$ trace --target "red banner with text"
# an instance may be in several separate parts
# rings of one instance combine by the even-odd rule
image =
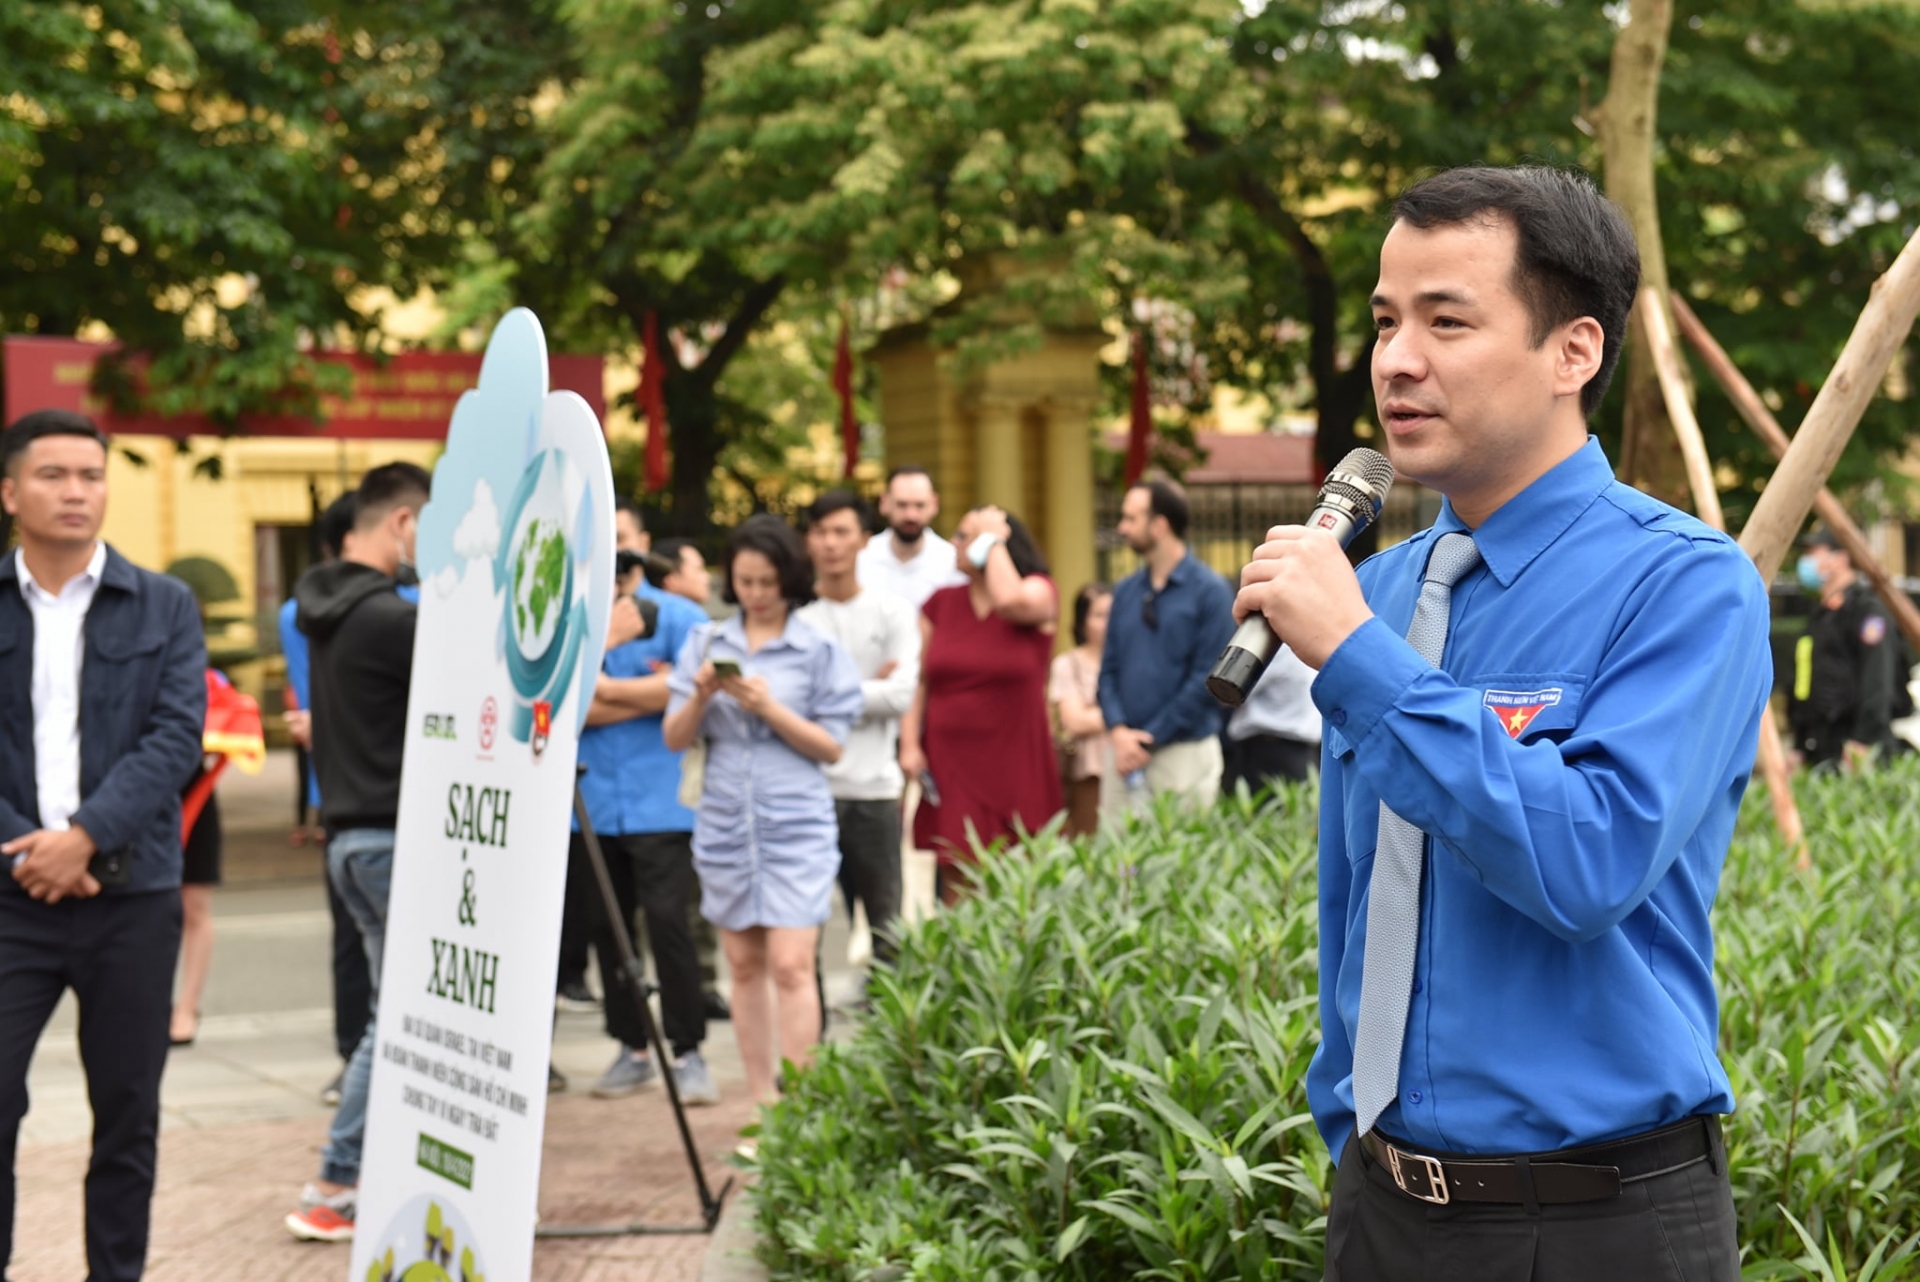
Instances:
[[[321,359],[346,368],[353,382],[346,395],[323,397],[324,424],[295,417],[252,416],[245,421],[242,434],[254,436],[444,440],[458,398],[477,384],[483,354],[459,352],[406,352],[381,360],[357,354],[327,354]],[[125,416],[112,413],[90,390],[95,362],[116,345],[65,338],[6,336],[0,343],[3,350],[6,424],[34,410],[58,408],[86,413],[108,434],[146,434],[176,437],[220,432],[199,416]],[[605,422],[604,359],[599,356],[549,356],[551,390],[572,390],[586,400],[598,421]]]

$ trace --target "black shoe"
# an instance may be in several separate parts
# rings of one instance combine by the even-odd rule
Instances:
[[[344,1065],[336,1075],[323,1089],[320,1094],[321,1101],[328,1106],[338,1106],[341,1099],[344,1076],[346,1069]]]
[[[709,989],[703,993],[706,1018],[711,1021],[730,1021],[731,1011],[728,1002],[717,990]]]
[[[600,1010],[600,1002],[583,980],[575,980],[561,987],[556,994],[555,1006],[562,1013],[590,1014]]]
[[[568,1080],[550,1061],[548,1077],[548,1094],[566,1093],[568,1086]]]

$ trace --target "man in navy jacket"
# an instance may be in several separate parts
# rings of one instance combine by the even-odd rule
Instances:
[[[11,1254],[14,1204],[13,1154],[28,1102],[25,1076],[36,1044],[64,990],[73,988],[80,1007],[79,1041],[96,1122],[86,1184],[86,1249],[91,1282],[137,1279],[144,1268],[155,1167],[160,1082],[168,1048],[171,987],[181,930],[181,790],[199,763],[205,710],[205,650],[196,602],[183,583],[134,566],[98,538],[106,501],[107,440],[84,415],[43,410],[20,418],[5,434],[0,496],[19,533],[19,549],[0,558],[0,853],[11,876],[0,878],[0,1146],[0,1269]]]

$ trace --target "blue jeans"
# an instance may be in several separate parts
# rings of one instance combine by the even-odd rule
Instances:
[[[393,829],[348,829],[335,835],[327,848],[328,872],[364,942],[371,981],[368,1024],[344,1071],[340,1101],[322,1157],[321,1179],[350,1187],[358,1184],[377,1021],[377,1008],[395,840]]]

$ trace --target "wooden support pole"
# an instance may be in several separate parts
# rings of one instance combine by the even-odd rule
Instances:
[[[1714,528],[1725,531],[1725,522],[1705,445],[1691,402],[1679,356],[1662,303],[1661,291],[1649,286],[1641,288],[1638,304],[1668,416],[1680,446],[1697,516]]]
[[[1766,580],[1771,581],[1865,409],[1880,386],[1892,357],[1909,334],[1920,306],[1920,233],[1916,233],[1872,290],[1870,298],[1839,357],[1755,507],[1739,540]]]
[[[1660,292],[1649,286],[1640,293],[1639,309],[1667,412],[1680,445],[1697,514],[1706,523],[1724,532],[1725,522],[1704,441],[1689,396],[1680,357],[1667,322]],[[1792,789],[1791,776],[1770,700],[1763,708],[1757,748],[1758,763],[1772,803],[1777,827],[1799,870],[1806,871],[1811,865],[1810,851],[1804,839],[1804,827]],[[1670,299],[1675,310],[1685,306],[1676,295]]]
[[[1672,296],[1672,307],[1682,335],[1729,397],[1738,413],[1778,460],[1785,456],[1790,440],[1762,399],[1679,294]],[[1865,535],[1832,492],[1823,487],[1814,499],[1814,511],[1847,550],[1853,565],[1866,577],[1887,606],[1901,632],[1916,652],[1920,652],[1920,610],[1896,584],[1868,545]]]

